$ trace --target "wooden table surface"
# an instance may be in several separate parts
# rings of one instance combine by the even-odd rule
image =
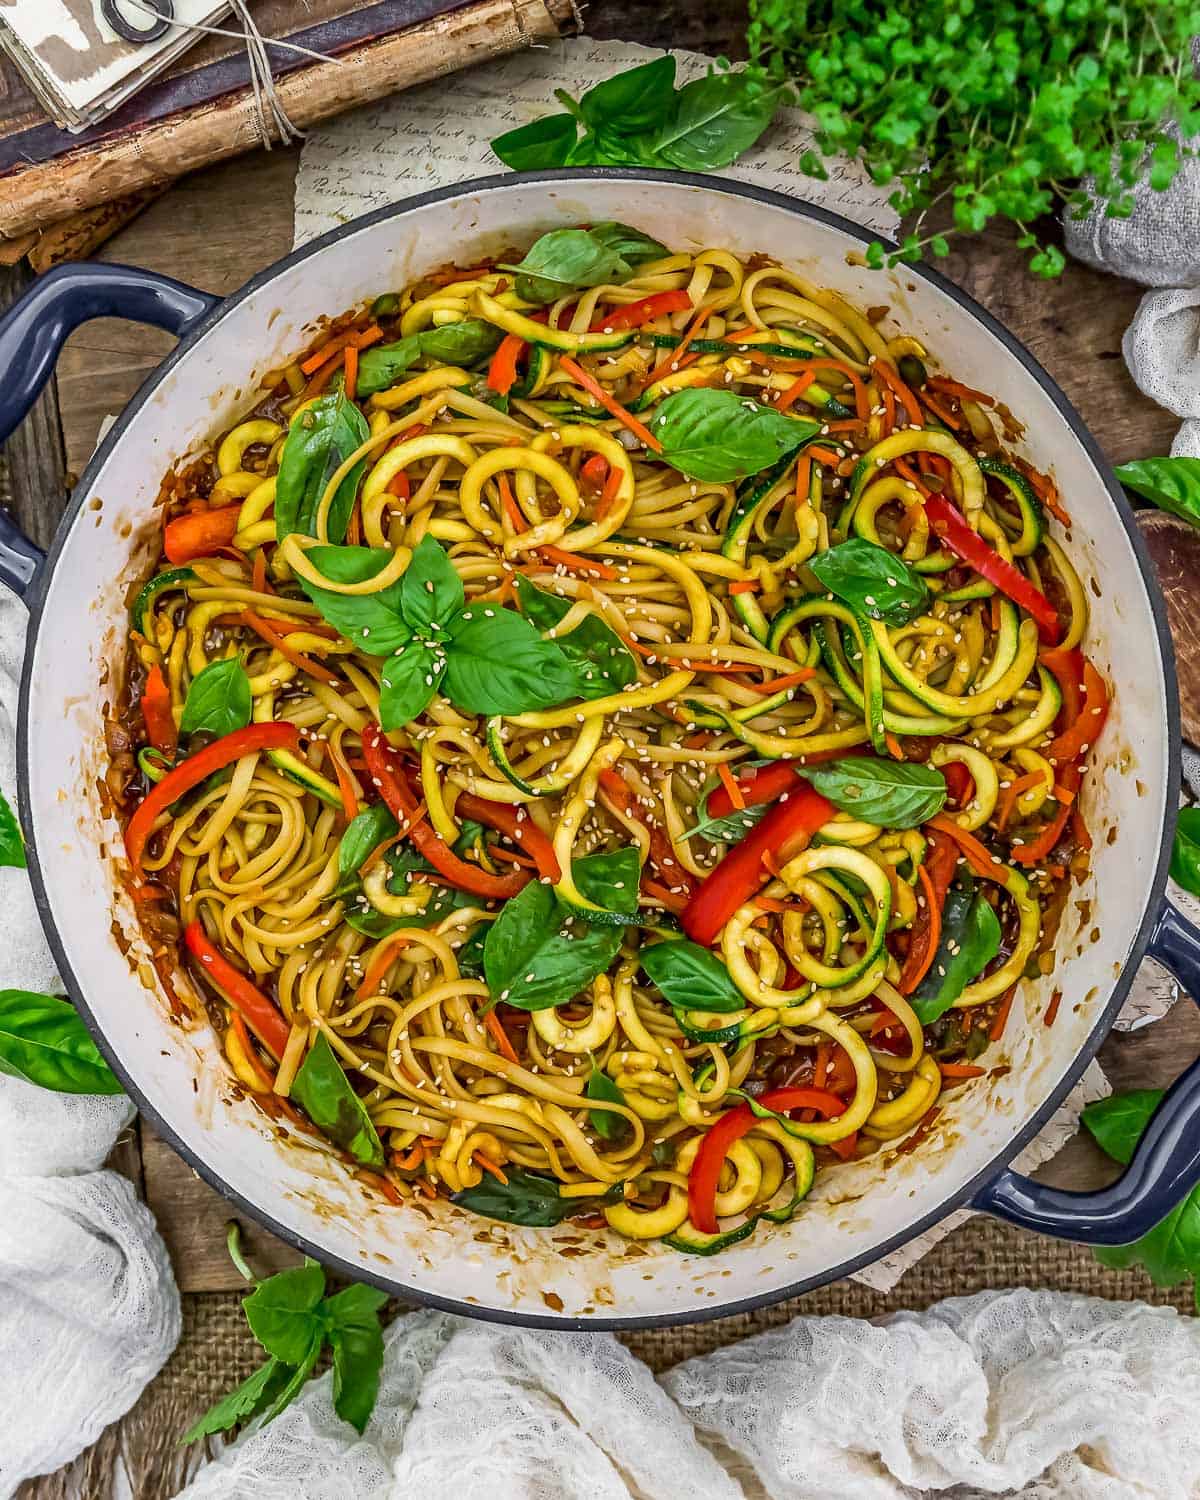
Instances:
[[[1166,451],[1176,420],[1146,400],[1132,385],[1120,355],[1121,335],[1133,314],[1141,289],[1072,264],[1059,282],[1037,282],[1027,275],[1010,236],[998,232],[958,243],[944,269],[1020,337],[1064,388],[1113,462]],[[296,150],[254,154],[183,180],[106,246],[101,258],[152,267],[221,294],[230,291],[291,248]],[[48,540],[66,499],[67,479],[80,473],[94,446],[103,416],[118,412],[172,344],[160,331],[100,320],[74,333],[59,364],[56,383],[44,395],[33,418],[8,444],[16,516],[37,539]],[[121,1165],[138,1181],[168,1243],[183,1291],[226,1290],[241,1284],[224,1253],[223,1230],[230,1209],[144,1126],[123,1150]],[[1185,1001],[1164,1022],[1132,1035],[1113,1034],[1100,1058],[1116,1088],[1166,1084],[1200,1051],[1200,1015]],[[1111,1170],[1088,1141],[1078,1137],[1045,1172],[1061,1185],[1094,1186],[1106,1180]],[[248,1238],[263,1267],[290,1264],[295,1258],[291,1250],[251,1227]],[[7,296],[20,289],[19,273],[7,281]],[[619,34],[644,38],[627,25]]]

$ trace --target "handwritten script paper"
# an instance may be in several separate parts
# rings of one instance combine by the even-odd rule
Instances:
[[[355,217],[408,195],[505,170],[489,148],[491,138],[546,114],[561,111],[553,90],[563,88],[576,95],[616,72],[660,54],[640,45],[584,39],[568,40],[523,52],[404,92],[314,128],[304,145],[296,188],[295,243],[300,244]],[[838,158],[828,163],[828,182],[802,174],[796,162],[814,140],[800,110],[785,109],[761,141],[724,175],[789,194],[841,214],[880,234],[894,235],[898,219],[887,203],[888,190],[875,186],[860,163]],[[712,60],[694,52],[675,51],[681,84],[703,74]]]
[[[295,241],[298,245],[349,220],[411,194],[503,170],[488,146],[491,138],[560,108],[553,94],[558,87],[577,95],[603,78],[658,54],[638,45],[575,39],[521,53],[405,92],[314,129],[303,147],[295,200]],[[828,161],[828,182],[805,176],[795,163],[813,139],[800,110],[782,110],[768,134],[725,175],[817,203],[888,237],[896,233],[897,217],[887,202],[888,191],[873,184],[859,163],[843,159]],[[1014,1164],[1026,1173],[1052,1158],[1074,1134],[1083,1105],[1111,1092],[1101,1068],[1093,1061],[1066,1102]],[[885,1292],[940,1239],[970,1215],[964,1210],[856,1275],[857,1280]],[[1138,973],[1120,1025],[1141,1026],[1163,1014],[1176,993],[1172,980],[1147,962]],[[676,51],[681,83],[703,74],[711,60],[696,53]]]

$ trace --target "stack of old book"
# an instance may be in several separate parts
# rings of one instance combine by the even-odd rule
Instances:
[[[245,42],[238,36],[197,34],[177,25],[156,43],[124,43],[106,31],[96,0],[9,0],[0,10],[6,56],[0,54],[0,259],[11,262],[27,252],[38,270],[91,249],[182,173],[263,144],[264,115],[256,99]],[[400,89],[577,29],[576,0],[304,0],[250,0],[252,15],[262,37],[286,40],[302,51],[267,46],[277,99],[298,129]],[[176,19],[236,31],[238,22],[213,0],[173,0]],[[51,10],[70,12],[70,25],[52,24]],[[128,20],[144,26],[151,18],[131,6]]]

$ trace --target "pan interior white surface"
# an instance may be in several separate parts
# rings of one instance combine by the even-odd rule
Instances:
[[[509,181],[357,227],[262,282],[204,333],[125,422],[94,473],[50,579],[31,672],[27,766],[37,859],[73,983],[147,1105],[184,1148],[258,1214],[330,1257],[430,1297],[509,1314],[593,1318],[679,1317],[771,1294],[873,1253],[937,1210],[1006,1148],[1069,1070],[1121,972],[1143,915],[1161,840],[1168,752],[1163,671],[1153,616],[1135,554],[1098,473],[1062,413],[1017,356],[956,301],[915,273],[870,273],[861,263],[862,243],[845,231],[719,186],[584,179],[563,183]],[[1006,403],[1025,426],[1024,454],[1054,472],[1075,522],[1070,549],[1092,596],[1090,652],[1116,686],[1115,707],[1084,805],[1096,842],[1092,875],[1067,905],[1054,974],[1021,986],[1004,1041],[982,1059],[1010,1071],[960,1092],[918,1148],[826,1172],[811,1202],[790,1226],[764,1231],[712,1261],[573,1229],[522,1232],[450,1210],[425,1215],[369,1201],[338,1162],[320,1150],[281,1145],[253,1105],[234,1098],[218,1043],[205,1026],[173,1024],[107,853],[119,845],[116,827],[101,812],[102,717],[112,699],[129,582],[145,569],[160,478],[252,402],[258,378],[301,347],[315,322],[451,261],[467,264],[557,226],[608,219],[629,221],[675,248],[766,252],[865,306],[888,304],[894,328],[916,335],[955,376]],[[1047,1030],[1042,1017],[1054,988],[1064,992],[1056,1025]]]

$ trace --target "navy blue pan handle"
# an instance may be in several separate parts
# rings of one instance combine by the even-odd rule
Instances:
[[[1067,1191],[1045,1185],[1007,1168],[974,1195],[973,1206],[1020,1226],[1070,1240],[1107,1245],[1127,1244],[1151,1230],[1200,1179],[1200,1063],[1197,1059],[1169,1089],[1147,1127],[1125,1172],[1112,1185],[1094,1192]],[[1194,1000],[1200,1003],[1200,934],[1169,900],[1164,899],[1146,953],[1167,968]]]
[[[4,441],[26,416],[51,373],[65,340],[76,327],[95,318],[109,316],[158,326],[179,337],[188,334],[222,299],[160,274],[124,265],[85,262],[63,265],[39,277],[0,320],[0,442]],[[24,536],[9,516],[0,509],[0,581],[24,596],[44,559],[41,549]]]

